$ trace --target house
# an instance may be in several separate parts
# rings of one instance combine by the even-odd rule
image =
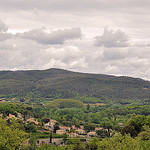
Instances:
[[[84,135],[78,135],[78,137],[86,138],[90,136]]]
[[[100,127],[96,127],[98,128],[95,128],[95,131],[99,130],[103,130],[105,128]]]
[[[15,117],[15,115],[9,114],[9,117],[8,115],[7,120],[13,118],[16,120],[19,118]]]
[[[64,127],[60,126],[60,128],[59,126],[60,130],[66,131],[70,131],[71,128],[69,127]]]
[[[46,127],[50,129],[51,130],[55,129],[54,128],[54,124],[55,125],[57,121],[56,120],[52,120],[52,118],[49,122],[44,125]]]
[[[60,129],[56,131],[56,133],[61,135],[70,131],[71,128],[69,127],[65,127],[59,126]]]
[[[118,123],[119,126],[123,126],[123,123]]]
[[[38,147],[40,145],[46,144],[50,144],[50,139],[38,139],[37,142]],[[61,145],[63,143],[63,139],[61,138],[54,138],[56,139],[52,139],[52,143],[57,145]]]
[[[88,136],[86,139],[87,144],[91,139],[91,136]]]
[[[69,133],[69,137],[74,138],[78,136],[78,134],[76,133]]]
[[[78,129],[74,131],[77,132],[79,134],[85,134],[86,133],[85,130],[81,129]]]
[[[56,130],[56,134],[62,135],[66,133],[66,131],[64,130]]]
[[[99,130],[103,130],[108,132],[108,129],[106,129],[99,127],[100,128],[95,128],[95,131]],[[110,131],[112,130],[110,129],[109,129]]]
[[[76,126],[74,125],[72,125],[72,129],[76,129]]]
[[[93,132],[90,132],[86,135],[91,136],[97,136],[97,134],[94,130]]]
[[[44,133],[42,132],[49,133],[53,133],[51,131],[41,130],[36,130],[39,132]]]
[[[22,113],[18,113],[18,119],[24,120],[23,119],[23,118],[21,114]]]
[[[81,127],[79,128],[84,129],[84,126],[82,125],[79,126]]]
[[[34,118],[30,118],[25,121],[27,122],[32,122],[36,124],[34,125],[38,125],[39,123],[37,120],[36,122]]]
[[[6,102],[6,100],[1,100],[0,102]]]
[[[50,119],[49,125],[56,125],[54,124],[58,121],[51,119]]]
[[[50,127],[50,122],[47,123],[46,122],[44,126],[46,127]]]
[[[0,98],[0,100],[1,102],[5,100],[5,98]]]

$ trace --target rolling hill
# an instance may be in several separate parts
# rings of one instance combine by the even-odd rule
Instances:
[[[81,97],[85,96],[94,97],[103,100],[107,100],[107,99],[116,101],[120,101],[125,99],[129,100],[146,99],[150,99],[150,82],[137,78],[128,77],[122,76],[119,77],[115,76],[99,74],[92,74],[73,72],[65,70],[52,68],[53,69],[43,70],[18,71],[0,71],[0,97],[6,96],[17,97],[25,96],[31,94],[39,98],[43,97],[48,98],[70,98]]]

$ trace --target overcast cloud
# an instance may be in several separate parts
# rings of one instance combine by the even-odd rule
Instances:
[[[2,0],[0,2],[0,70],[21,70],[40,69],[57,68],[68,69],[74,71],[93,73],[98,73],[138,77],[150,80],[150,27],[150,0],[91,0],[81,0],[79,1],[71,0]]]
[[[45,44],[62,44],[67,40],[71,40],[81,38],[81,30],[78,28],[67,29],[54,31],[50,33],[47,33],[43,28],[41,29],[34,29],[23,33],[17,34],[16,35],[17,37],[21,37],[22,38],[34,40],[38,42],[38,43]]]

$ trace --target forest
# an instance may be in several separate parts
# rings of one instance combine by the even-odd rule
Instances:
[[[18,71],[0,71],[0,96],[9,98],[18,97],[22,97],[32,99],[51,98],[55,99],[64,98],[71,99],[71,98],[75,99],[79,99],[82,97],[89,97],[99,99],[99,102],[114,101],[120,103],[130,103],[131,100],[145,100],[150,103],[150,82],[141,79],[129,77],[120,76],[120,77],[108,75],[98,74],[90,74],[74,72],[69,71],[60,69],[54,69],[42,70]]]

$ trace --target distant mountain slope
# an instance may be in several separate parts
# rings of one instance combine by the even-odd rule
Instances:
[[[0,71],[0,95],[26,96],[27,94],[32,93],[37,97],[62,98],[73,98],[77,96],[90,96],[102,99],[118,100],[125,99],[150,99],[150,82],[138,78],[124,77],[118,77],[109,75],[95,74],[78,73],[60,69],[56,69],[52,68],[54,69],[42,70],[20,71]]]

